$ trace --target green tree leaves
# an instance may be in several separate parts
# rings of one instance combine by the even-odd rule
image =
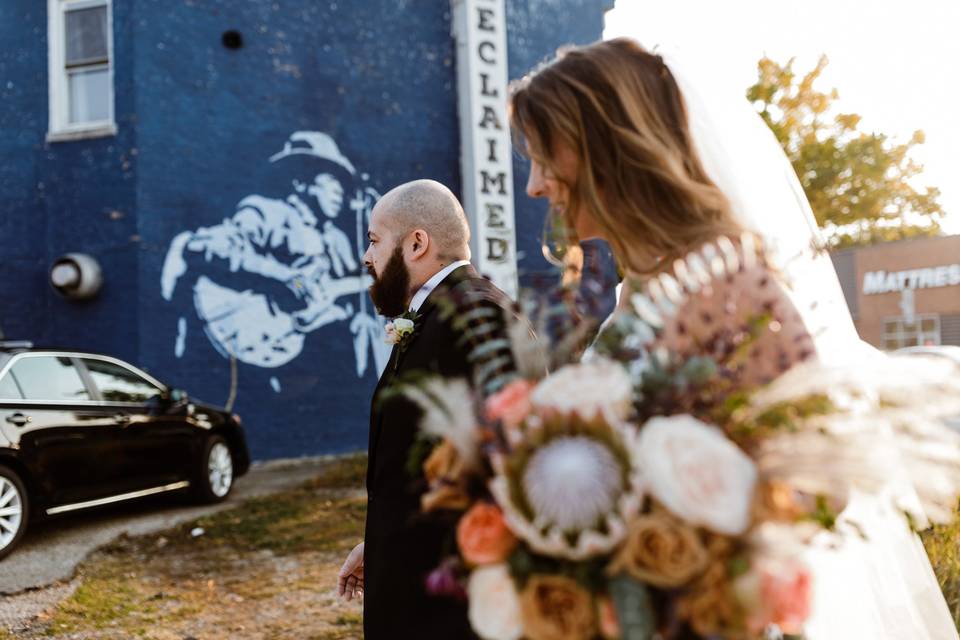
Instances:
[[[771,129],[790,159],[828,242],[834,248],[858,246],[916,236],[939,235],[943,211],[938,201],[940,193],[934,186],[919,190],[911,184],[923,168],[909,157],[911,148],[924,143],[924,132],[916,131],[908,142],[899,144],[885,134],[860,132],[861,115],[836,113],[833,103],[839,96],[836,88],[824,93],[814,86],[828,63],[827,56],[821,56],[816,66],[801,77],[793,68],[794,58],[783,65],[765,57],[758,62],[758,80],[747,91],[747,96]]]

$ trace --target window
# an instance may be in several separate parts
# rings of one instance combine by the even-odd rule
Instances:
[[[89,401],[90,397],[80,375],[69,358],[52,356],[28,356],[19,360],[13,365],[12,370],[27,400],[61,401]]]
[[[0,381],[0,400],[17,400],[22,399],[22,396],[14,378],[12,372],[8,372]]]
[[[101,360],[84,358],[83,361],[104,401],[115,402],[142,403],[161,392],[161,390],[129,369],[114,363]]]
[[[882,346],[884,350],[893,350],[904,347],[913,346],[939,345],[941,341],[939,316],[935,314],[927,314],[925,315],[916,315],[910,323],[902,317],[884,318],[883,326]]]
[[[50,118],[48,139],[52,141],[116,134],[114,117],[113,63],[111,0],[48,0],[48,23]]]

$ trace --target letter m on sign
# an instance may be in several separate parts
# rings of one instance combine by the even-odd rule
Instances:
[[[481,191],[483,194],[488,195],[491,193],[490,188],[493,186],[498,186],[498,195],[507,195],[506,186],[506,172],[498,172],[492,176],[485,170],[481,170],[481,178],[482,182]]]
[[[868,295],[885,292],[885,271],[876,271],[872,272],[868,272],[864,275],[863,290],[863,295]]]

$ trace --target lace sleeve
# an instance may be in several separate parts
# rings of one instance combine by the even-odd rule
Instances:
[[[704,245],[673,264],[671,269],[652,278],[637,288],[643,292],[631,296],[632,306],[641,319],[652,327],[654,337],[649,347],[651,353],[661,352],[683,361],[698,357],[708,357],[718,364],[721,373],[737,388],[752,388],[768,383],[797,363],[810,359],[815,353],[812,337],[793,303],[778,272],[769,265],[760,246],[752,235],[746,234],[735,240],[722,237]]]

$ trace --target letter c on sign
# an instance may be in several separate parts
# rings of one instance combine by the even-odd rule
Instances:
[[[488,64],[495,64],[495,60],[493,56],[495,52],[495,44],[489,41],[483,41],[478,46],[478,55],[482,61]],[[489,57],[485,55],[485,50],[490,50]]]

